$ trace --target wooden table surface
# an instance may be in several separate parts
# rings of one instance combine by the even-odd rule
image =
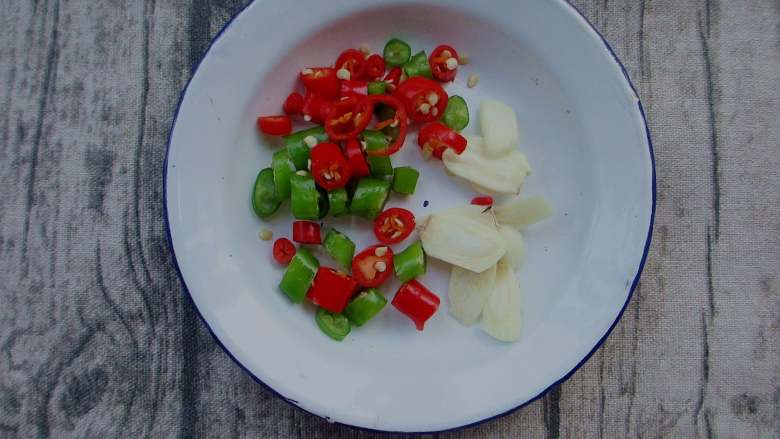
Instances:
[[[192,437],[367,437],[373,434],[331,424],[291,406],[252,381],[214,342],[181,289],[167,245],[162,206],[162,169],[168,133],[179,95],[210,39],[247,0],[5,0],[0,3],[0,137],[0,437]],[[605,344],[572,378],[539,400],[510,415],[464,431],[438,435],[445,437],[657,437],[661,436],[778,437],[780,429],[780,121],[780,2],[776,0],[577,0],[576,5],[607,38],[633,78],[647,110],[657,158],[658,202],[654,240],[641,282],[623,318]]]

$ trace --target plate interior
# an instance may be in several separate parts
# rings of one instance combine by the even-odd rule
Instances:
[[[303,408],[330,419],[363,427],[397,431],[431,431],[457,427],[499,414],[530,400],[578,365],[610,328],[626,302],[643,256],[652,214],[652,164],[643,121],[634,94],[610,53],[581,17],[562,1],[499,2],[501,12],[464,1],[391,4],[387,2],[287,2],[267,0],[250,5],[213,44],[194,76],[181,103],[169,146],[166,198],[171,238],[182,277],[202,317],[231,355],[254,376]],[[297,73],[304,67],[331,64],[341,50],[366,43],[378,52],[392,35],[407,40],[415,51],[446,43],[469,55],[470,61],[446,89],[467,99],[472,120],[464,133],[479,133],[477,110],[483,97],[497,98],[515,108],[521,132],[521,148],[534,168],[521,194],[546,196],[555,208],[554,217],[525,231],[526,261],[518,274],[523,298],[523,336],[516,344],[493,341],[476,327],[465,328],[447,315],[448,266],[429,258],[429,272],[421,281],[442,298],[442,307],[421,332],[390,306],[367,326],[354,329],[342,343],[332,342],[318,331],[311,305],[293,305],[275,288],[284,270],[271,260],[271,243],[258,239],[260,228],[269,227],[276,237],[291,235],[291,216],[285,204],[270,221],[261,221],[253,215],[248,197],[257,172],[268,165],[280,142],[257,135],[253,120],[260,114],[281,114],[281,102],[296,85]],[[410,165],[422,171],[416,194],[407,198],[394,194],[387,205],[409,208],[419,217],[452,206],[466,204],[477,193],[446,175],[441,161],[422,161],[412,130],[401,153],[393,156],[393,166]],[[375,243],[369,221],[328,218],[323,222],[348,234],[360,248]],[[464,84],[469,74],[479,74],[479,86],[470,89]],[[381,289],[390,300],[399,284],[394,281]],[[316,253],[323,265],[335,265],[322,251]],[[411,238],[394,248],[399,251],[415,240]]]

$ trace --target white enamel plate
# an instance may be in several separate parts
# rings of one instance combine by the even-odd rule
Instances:
[[[576,370],[604,340],[624,310],[643,265],[651,234],[655,192],[652,148],[638,98],[616,57],[598,34],[576,10],[563,0],[490,1],[307,1],[258,0],[233,19],[217,37],[194,74],[181,101],[170,138],[166,167],[165,203],[171,243],[183,281],[206,325],[233,359],[253,377],[299,407],[333,421],[371,429],[410,432],[439,431],[476,423],[508,412],[531,401]],[[520,148],[527,156],[534,170],[523,189],[523,195],[544,195],[556,209],[553,217],[526,230],[526,262],[518,274],[523,294],[523,335],[513,345],[495,341],[475,327],[463,327],[447,314],[448,266],[431,260],[423,283],[442,298],[442,306],[422,332],[390,305],[365,327],[357,328],[341,343],[329,340],[317,327],[311,305],[293,305],[276,287],[284,271],[271,259],[271,243],[258,239],[260,228],[269,227],[276,236],[290,236],[292,218],[285,204],[269,223],[259,220],[251,211],[250,194],[257,171],[269,165],[278,144],[256,134],[255,119],[260,114],[278,114],[302,67],[330,65],[343,49],[366,43],[380,53],[385,41],[394,35],[410,43],[414,51],[448,43],[471,58],[446,91],[465,97],[473,118],[465,133],[478,133],[476,112],[483,97],[494,97],[514,107],[521,132]],[[393,157],[394,165],[410,164],[422,171],[416,194],[406,199],[394,194],[387,205],[410,208],[418,216],[468,202],[476,193],[445,174],[441,161],[422,161],[412,132],[403,150]],[[359,249],[374,243],[368,222],[355,219],[326,220],[353,238]],[[466,78],[474,72],[481,77],[476,88],[466,88]],[[384,289],[390,299],[397,283]]]

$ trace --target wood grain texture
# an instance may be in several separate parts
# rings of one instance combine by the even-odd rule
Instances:
[[[246,1],[152,0],[9,0],[0,3],[0,100],[3,110],[0,127],[0,299],[0,437],[369,437],[373,434],[331,424],[288,405],[252,380],[221,351],[198,319],[176,278],[165,237],[160,183],[167,135],[180,92],[211,38]],[[780,74],[780,4],[775,0],[737,2],[709,0],[578,0],[574,2],[610,42],[635,82],[648,114],[657,159],[658,203],[654,241],[641,283],[624,316],[602,348],[567,382],[520,411],[474,428],[434,437],[777,437],[780,430],[780,312]]]

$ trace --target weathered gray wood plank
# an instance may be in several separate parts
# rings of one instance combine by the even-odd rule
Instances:
[[[14,72],[6,99],[8,119],[2,150],[16,162],[1,175],[5,186],[17,188],[3,194],[3,273],[2,358],[3,429],[20,437],[50,436],[63,437],[172,435],[181,426],[181,331],[174,329],[192,320],[191,311],[179,296],[175,278],[165,252],[159,188],[160,169],[170,111],[186,78],[186,67],[174,50],[176,31],[155,32],[155,23],[167,17],[150,2],[116,2],[86,3],[41,1],[5,3],[4,41],[15,41],[13,54],[2,63],[4,71]],[[165,111],[149,111],[153,105]]]
[[[632,76],[645,103],[654,137],[659,184],[658,211],[653,248],[639,289],[620,324],[599,354],[563,386],[561,408],[568,435],[707,436],[739,436],[774,437],[778,431],[777,346],[770,347],[765,333],[778,330],[778,298],[774,281],[780,266],[778,225],[767,218],[777,218],[778,104],[777,90],[780,55],[778,40],[778,6],[776,2],[611,2],[581,4],[611,42]],[[762,112],[751,112],[752,102],[761,106]],[[588,422],[588,413],[598,417],[599,423]],[[591,408],[596,394],[600,409]],[[602,6],[620,13],[604,13]],[[742,113],[741,124],[735,120]]]
[[[702,315],[705,346],[709,355],[704,365],[707,369],[707,379],[703,391],[702,414],[712,432],[724,436],[744,435],[767,438],[780,432],[780,343],[780,298],[777,281],[780,270],[780,139],[780,74],[780,3],[772,0],[742,3],[724,2],[712,7],[700,30],[707,70],[709,117],[712,128],[710,140],[714,156],[719,159],[712,175],[713,183],[717,189],[716,226],[708,235],[709,308]]]
[[[0,130],[0,234],[0,437],[164,436],[249,437],[370,437],[375,435],[334,425],[293,408],[256,384],[217,347],[185,297],[173,271],[165,239],[160,185],[166,138],[179,93],[211,38],[246,0],[205,2],[196,0],[82,1],[37,0],[0,2],[0,99],[4,109]],[[437,435],[452,437],[561,437],[688,436],[775,437],[780,428],[780,356],[777,276],[780,271],[780,123],[780,5],[775,1],[578,0],[574,2],[604,34],[625,64],[644,101],[654,138],[658,172],[658,210],[655,239],[640,288],[609,340],[571,379],[537,402],[507,417],[464,431]]]

